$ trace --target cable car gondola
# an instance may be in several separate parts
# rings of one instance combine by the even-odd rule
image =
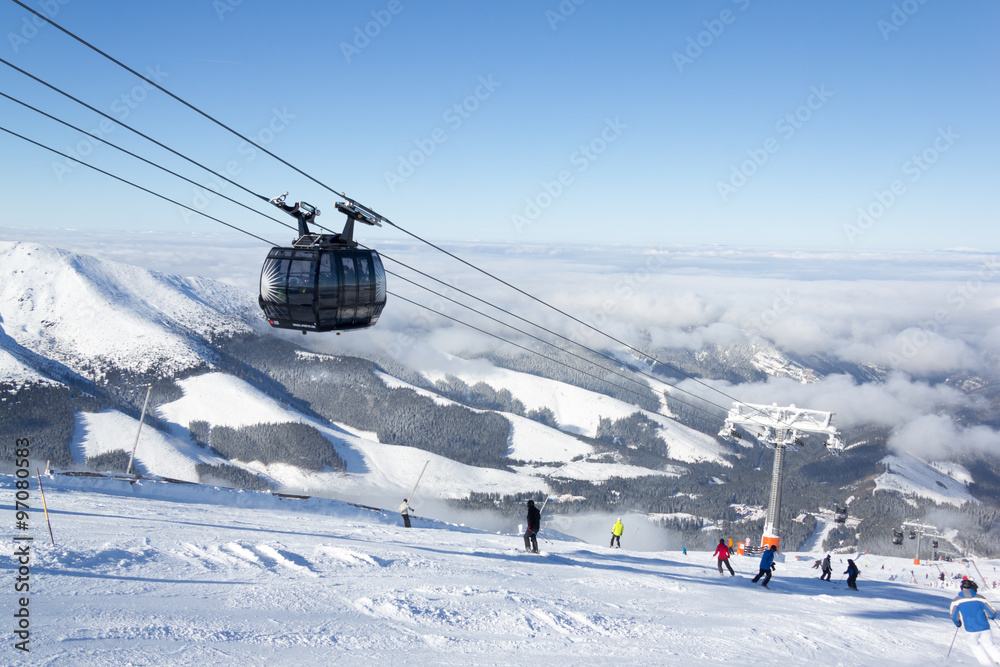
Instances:
[[[835,522],[841,524],[846,524],[848,513],[846,508],[842,508],[838,506],[836,510],[835,517]]]
[[[379,256],[375,250],[360,248],[353,238],[354,222],[358,221],[369,225],[380,226],[377,215],[354,202],[336,202],[336,209],[348,216],[343,231],[338,234],[312,234],[308,226],[321,211],[304,202],[285,204],[286,193],[269,201],[297,219],[299,237],[291,247],[275,247],[270,250],[262,268],[258,303],[272,327],[318,332],[360,329],[372,326],[377,322],[385,304],[387,291],[385,271]]]
[[[904,533],[901,531],[893,530],[893,538],[892,542],[896,545],[901,545],[903,542]]]

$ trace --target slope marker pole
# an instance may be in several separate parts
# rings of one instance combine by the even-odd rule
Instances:
[[[412,499],[426,469],[430,461],[427,460],[419,476],[418,477],[416,482],[411,493],[407,499],[407,503]]]
[[[43,507],[46,520],[50,534],[50,539],[53,546],[55,545],[51,522],[47,510],[47,505],[45,500],[44,491],[40,479],[40,474],[36,466],[36,476],[38,483],[40,493],[43,503]]]
[[[140,419],[136,437],[126,473],[126,475],[131,474],[133,466],[136,450],[141,432],[145,414],[147,408],[151,390],[151,384],[147,386],[147,391]]]

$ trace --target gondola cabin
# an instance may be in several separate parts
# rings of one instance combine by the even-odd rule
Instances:
[[[353,240],[353,224],[356,219],[369,224],[379,224],[362,206],[337,202],[337,209],[349,216],[342,234],[311,234],[307,226],[320,212],[313,207],[301,202],[291,205],[284,204],[283,196],[270,201],[299,220],[299,237],[291,247],[274,247],[269,252],[261,271],[259,304],[272,327],[319,332],[360,329],[372,326],[378,321],[386,302],[386,276],[380,257],[375,250],[360,248]]]

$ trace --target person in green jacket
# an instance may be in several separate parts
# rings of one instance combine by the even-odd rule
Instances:
[[[622,522],[620,518],[618,518],[612,529],[612,533],[611,542],[610,546],[614,547],[617,541],[617,548],[621,548],[620,542],[620,538],[623,533],[624,529]]]

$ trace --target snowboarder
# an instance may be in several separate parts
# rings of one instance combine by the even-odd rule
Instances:
[[[852,559],[848,559],[848,569],[843,573],[848,575],[847,582],[848,588],[857,591],[856,579],[860,574],[860,570]]]
[[[761,559],[759,573],[751,581],[756,584],[760,578],[765,577],[761,585],[766,588],[771,578],[771,572],[775,569],[774,558],[777,551],[777,546],[772,544],[769,549],[764,551]]]
[[[822,573],[820,579],[826,581],[830,581],[832,573],[831,559],[830,554],[827,554],[825,558],[823,559],[821,569],[822,567]]]
[[[533,500],[527,500],[527,528],[524,536],[525,550],[534,553],[538,553],[537,538],[537,534],[540,528],[540,512],[535,506]]]
[[[987,665],[995,663],[1000,664],[1000,652],[993,642],[989,619],[996,619],[996,611],[988,600],[977,595],[978,587],[972,580],[966,579],[962,581],[960,593],[952,602],[950,608],[952,621],[958,627],[965,627],[970,649],[981,665]]]
[[[723,568],[723,564],[727,567],[732,577],[736,575],[729,561],[730,553],[729,549],[725,544],[724,540],[720,539],[717,547],[713,555],[717,557],[718,561],[718,568],[720,576],[724,576]]]
[[[403,502],[399,507],[399,511],[404,521],[404,525],[407,529],[411,527],[410,518],[409,516],[412,511],[414,511],[408,504],[408,499],[404,498]]]
[[[614,547],[617,541],[617,548],[621,548],[620,542],[620,538],[623,533],[624,529],[623,524],[620,518],[618,518],[612,529],[612,533],[611,542],[610,546]]]

